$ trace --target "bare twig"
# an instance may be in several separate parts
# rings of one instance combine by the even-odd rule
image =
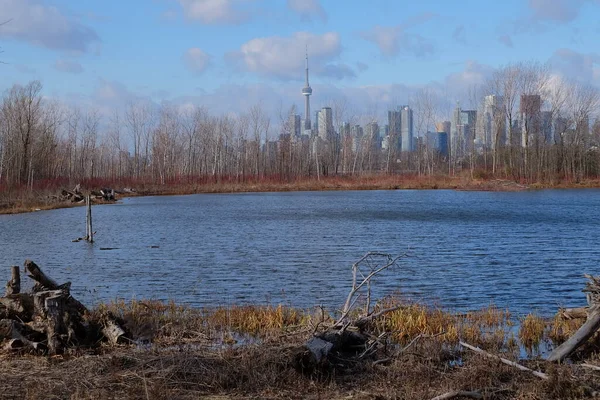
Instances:
[[[405,307],[404,305],[398,305],[400,306],[396,306],[384,309],[376,313],[374,313],[370,315],[359,318],[355,323],[355,325],[360,326],[361,326],[376,319],[381,316],[390,312],[392,312]]]
[[[394,258],[389,254],[374,252],[368,252],[355,263],[352,265],[353,275],[352,288],[349,293],[341,313],[341,316],[335,325],[339,325],[348,315],[356,301],[356,295],[363,286],[367,285],[367,308],[366,315],[369,315],[370,301],[370,287],[371,279],[376,275],[396,264],[397,260],[407,255],[405,254],[401,255]],[[383,266],[370,266],[370,258],[374,256],[385,257],[387,261]],[[370,271],[365,277],[360,270],[360,264],[366,261],[370,267]],[[359,274],[364,277],[359,284],[357,280]]]
[[[421,334],[417,335],[414,339],[403,348],[401,349],[399,353],[402,353],[409,349],[411,346],[419,340],[423,338],[434,338],[445,334],[446,333],[445,331],[432,335],[427,335]]]

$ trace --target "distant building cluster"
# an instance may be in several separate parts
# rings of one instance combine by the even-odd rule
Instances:
[[[289,139],[294,143],[300,142],[311,147],[313,152],[325,144],[336,143],[337,150],[365,151],[393,151],[400,154],[409,153],[426,149],[435,152],[441,156],[459,160],[469,155],[478,154],[504,146],[521,146],[525,148],[535,145],[556,143],[557,135],[566,130],[566,121],[553,117],[551,112],[542,110],[543,101],[539,94],[521,94],[518,111],[509,122],[503,97],[496,95],[486,95],[478,109],[463,109],[458,103],[451,115],[450,121],[440,121],[435,124],[435,131],[420,132],[416,136],[413,109],[407,104],[388,111],[386,124],[381,125],[376,121],[372,121],[363,126],[344,122],[334,126],[334,111],[329,107],[324,107],[314,113],[314,119],[311,119],[310,97],[313,92],[309,82],[308,53],[306,57],[305,84],[301,92],[305,99],[304,118],[300,115],[290,115],[288,123],[288,134],[281,134],[280,140]]]

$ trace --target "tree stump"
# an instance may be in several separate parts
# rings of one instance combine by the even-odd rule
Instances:
[[[18,266],[12,266],[11,269],[11,280],[8,281],[6,285],[6,290],[5,295],[7,296],[20,293],[20,270]]]
[[[62,354],[64,351],[64,340],[63,338],[67,331],[64,322],[64,307],[65,301],[64,296],[61,292],[61,295],[57,295],[45,298],[45,306],[47,322],[47,339],[49,354],[51,355]]]

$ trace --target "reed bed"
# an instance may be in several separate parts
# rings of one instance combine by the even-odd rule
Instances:
[[[305,310],[279,306],[226,306],[198,309],[167,302],[139,300],[128,302],[116,301],[98,306],[92,313],[109,313],[124,323],[133,340],[115,346],[105,345],[95,349],[73,352],[63,356],[43,357],[4,351],[0,357],[0,392],[3,398],[36,399],[195,399],[199,398],[228,399],[250,398],[275,399],[428,399],[451,390],[480,390],[486,399],[581,399],[590,397],[592,388],[600,388],[600,375],[568,365],[551,366],[545,371],[552,379],[545,381],[475,353],[463,351],[458,344],[459,339],[538,369],[545,369],[545,365],[535,358],[522,359],[520,349],[549,341],[559,332],[563,338],[576,327],[576,323],[541,318],[532,314],[519,319],[492,305],[483,309],[467,313],[454,313],[421,304],[407,303],[397,299],[386,299],[380,307],[395,305],[402,307],[376,319],[367,329],[374,335],[388,331],[389,359],[386,363],[365,362],[339,368],[333,367],[326,373],[309,375],[298,372],[293,363],[293,354],[320,325],[332,323],[334,314],[318,308]],[[518,325],[518,335],[513,335]]]

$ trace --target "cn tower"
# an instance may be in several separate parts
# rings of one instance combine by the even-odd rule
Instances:
[[[308,57],[308,53],[306,50],[306,65],[305,67],[306,79],[304,88],[302,89],[302,93],[305,97],[305,117],[304,130],[311,130],[310,107],[310,97],[312,93],[312,89],[309,84],[309,76]]]

